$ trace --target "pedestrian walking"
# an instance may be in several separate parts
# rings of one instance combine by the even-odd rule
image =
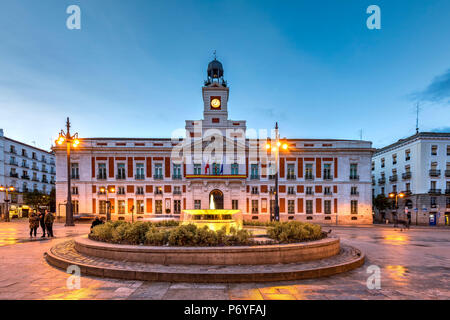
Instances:
[[[43,212],[41,211],[39,215],[39,222],[42,229],[43,234],[42,237],[44,238],[46,236],[45,221],[44,222],[45,218],[45,212]]]
[[[39,228],[39,217],[35,214],[37,213],[32,212],[29,218],[30,236],[31,238],[34,232],[34,237],[36,237],[38,226]]]
[[[55,219],[54,215],[50,212],[47,211],[49,210],[45,210],[45,227],[47,230],[47,236],[50,237],[54,237],[53,232],[53,223]]]

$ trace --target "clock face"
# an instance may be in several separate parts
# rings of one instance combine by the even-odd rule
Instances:
[[[212,108],[216,108],[215,109],[220,107],[221,105],[221,101],[217,98],[213,98],[215,99],[212,99],[210,104]]]

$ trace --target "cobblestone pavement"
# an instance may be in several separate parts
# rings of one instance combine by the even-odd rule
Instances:
[[[29,240],[28,235],[28,222],[22,221],[9,223],[0,222],[0,299],[286,299],[450,299],[450,229],[414,228],[407,231],[401,231],[390,226],[352,227],[324,227],[325,230],[332,229],[333,234],[340,236],[343,243],[357,247],[365,252],[367,258],[364,266],[348,273],[325,278],[273,283],[225,284],[201,284],[128,281],[82,276],[80,289],[70,290],[66,285],[69,274],[48,265],[43,257],[43,253],[56,244],[64,242],[77,235],[87,233],[90,225],[79,225],[67,229],[61,224],[55,224],[55,239],[43,240]],[[371,265],[378,265],[381,269],[381,289],[369,290],[365,284],[369,275],[366,268]]]

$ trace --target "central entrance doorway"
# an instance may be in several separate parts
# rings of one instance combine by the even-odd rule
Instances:
[[[216,209],[224,209],[224,204],[223,195],[222,191],[216,189],[210,192],[209,198],[213,197],[215,208]]]

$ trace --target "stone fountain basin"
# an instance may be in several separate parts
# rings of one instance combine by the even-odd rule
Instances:
[[[331,237],[315,241],[311,241],[302,243],[261,245],[253,246],[196,247],[143,246],[135,245],[120,245],[107,243],[91,240],[86,236],[75,239],[75,249],[79,252],[86,255],[91,256],[115,260],[167,265],[254,265],[283,264],[304,262],[332,257],[340,253],[340,242],[339,238]]]

